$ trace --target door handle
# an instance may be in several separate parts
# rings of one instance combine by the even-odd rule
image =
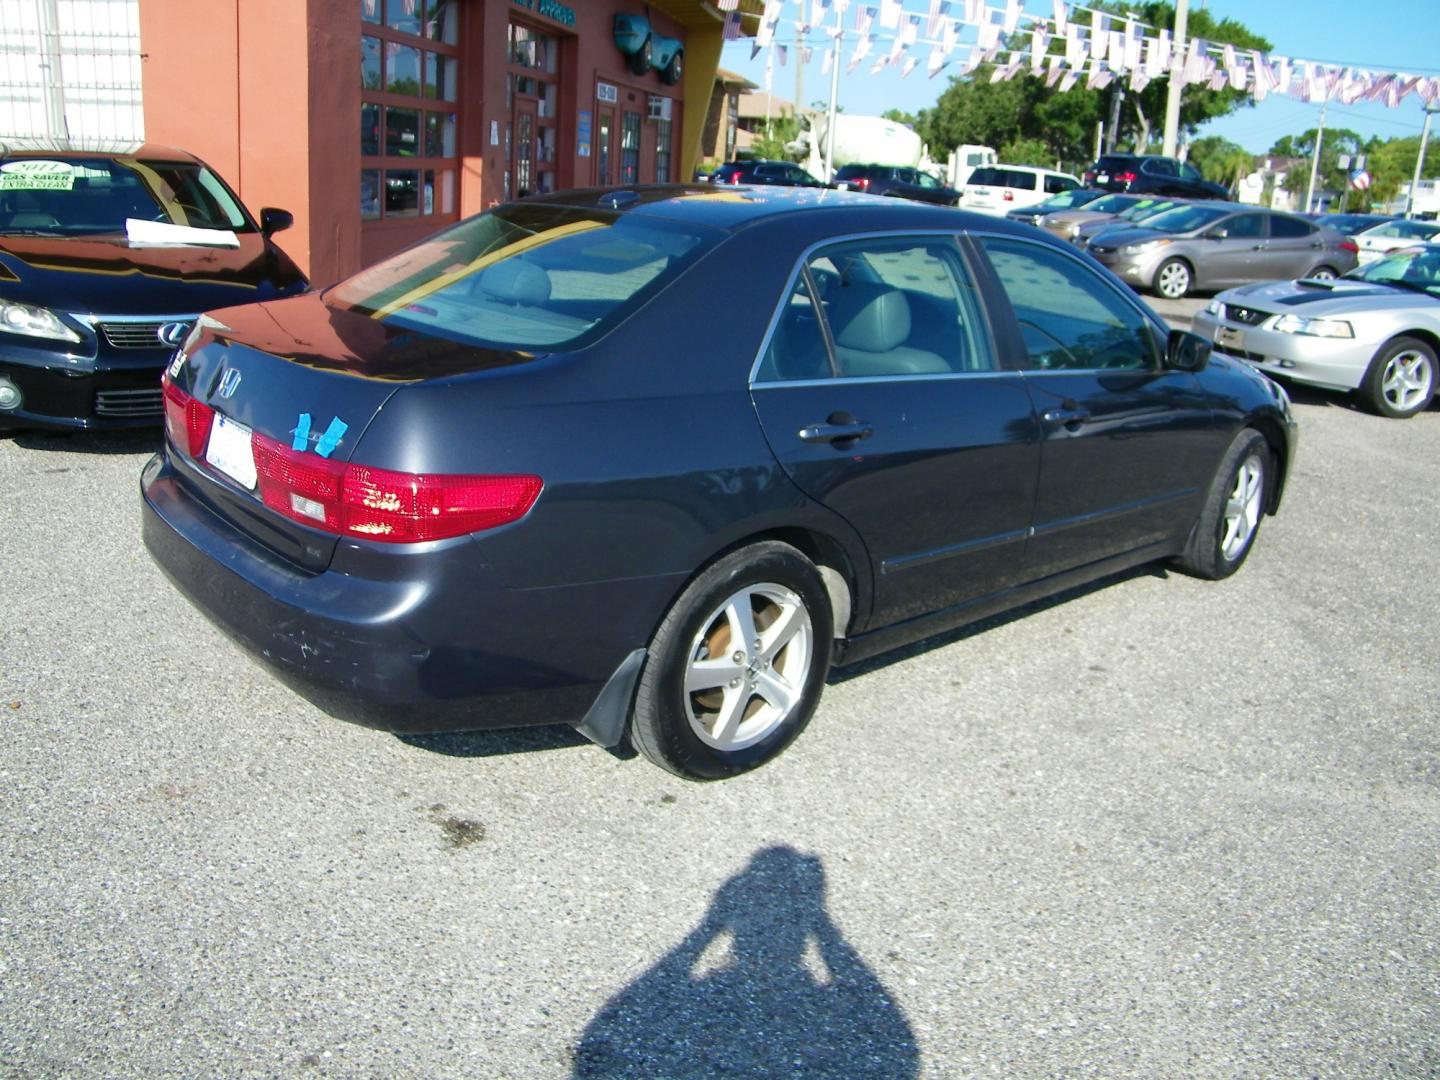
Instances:
[[[1056,408],[1047,411],[1041,415],[1045,423],[1053,425],[1062,425],[1072,429],[1090,419],[1090,413],[1086,410],[1078,408]]]
[[[873,433],[873,428],[868,421],[853,421],[846,423],[834,423],[812,424],[801,429],[798,433],[801,440],[808,442],[828,442],[832,443],[869,438]]]
[[[1252,246],[1250,250],[1255,251],[1265,250],[1268,245],[1261,243]]]

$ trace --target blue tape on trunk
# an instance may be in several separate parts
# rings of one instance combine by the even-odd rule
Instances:
[[[334,417],[320,438],[315,448],[315,452],[323,458],[328,458],[335,448],[349,426],[337,417]]]
[[[312,420],[310,413],[301,413],[298,418],[297,425],[294,430],[291,449],[297,451],[302,451],[306,449]]]

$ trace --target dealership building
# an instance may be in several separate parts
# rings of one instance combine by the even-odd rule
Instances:
[[[573,187],[686,180],[700,158],[717,83],[725,15],[703,0],[186,0],[0,0],[0,143],[64,139],[116,148],[141,141],[184,148],[216,167],[252,209],[274,205],[294,212],[296,225],[281,241],[317,284],[334,281],[464,216],[509,199]],[[761,0],[741,0],[741,12],[756,13]]]

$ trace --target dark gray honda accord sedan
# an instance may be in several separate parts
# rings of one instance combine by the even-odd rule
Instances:
[[[681,186],[569,192],[502,206],[456,225],[324,292],[210,313],[174,357],[165,375],[166,447],[142,472],[145,541],[157,562],[201,609],[297,690],[335,716],[395,731],[432,731],[567,722],[605,746],[627,739],[646,757],[683,776],[721,779],[779,754],[811,720],[831,664],[856,660],[1140,563],[1166,559],[1199,576],[1221,579],[1242,565],[1265,513],[1275,513],[1294,450],[1295,429],[1284,392],[1246,365],[1210,355],[1202,339],[1175,332],[1082,252],[996,218],[839,192]]]

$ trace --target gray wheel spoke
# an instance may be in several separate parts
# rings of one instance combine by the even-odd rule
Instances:
[[[747,660],[751,657],[753,644],[757,637],[750,591],[746,591],[733,596],[726,606],[725,614],[732,636],[732,648],[743,653]]]
[[[808,620],[802,608],[797,605],[786,604],[779,618],[760,636],[761,643],[760,656],[769,662],[773,661],[799,632],[808,626]]]
[[[698,692],[723,687],[735,680],[743,678],[745,671],[744,666],[735,663],[728,657],[723,658],[693,661],[687,671],[685,688],[687,692]]]
[[[744,715],[745,710],[751,698],[751,691],[747,686],[735,689],[726,688],[720,711],[714,722],[711,734],[716,743],[723,746],[734,739]]]
[[[794,686],[774,669],[767,669],[757,675],[754,686],[755,692],[765,701],[783,715],[795,704],[799,696],[799,688]]]
[[[1221,552],[1227,560],[1234,560],[1244,552],[1254,533],[1263,511],[1264,477],[1263,466],[1258,458],[1250,457],[1245,460],[1238,469],[1232,490],[1226,501],[1223,512],[1223,534],[1220,541]]]

